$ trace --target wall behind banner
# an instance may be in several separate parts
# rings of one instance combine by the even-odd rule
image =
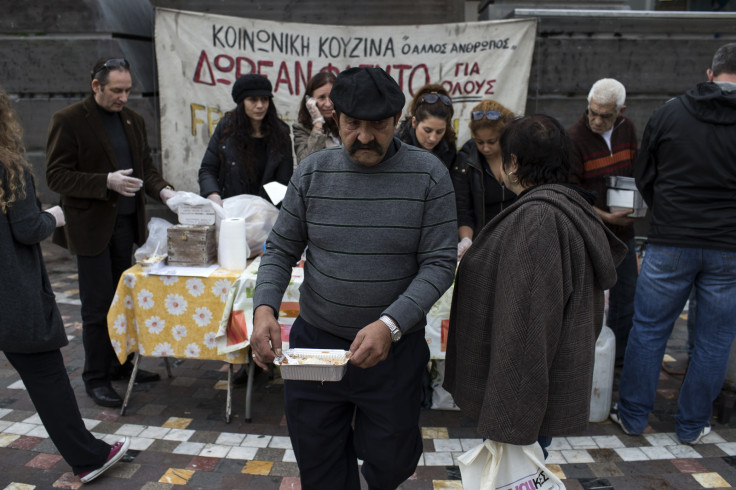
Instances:
[[[464,17],[464,0],[427,0],[420,3],[413,0],[227,0],[36,0],[30,1],[0,0],[0,33],[4,38],[0,45],[0,83],[14,99],[26,132],[25,140],[29,157],[34,166],[40,195],[44,203],[54,203],[58,199],[45,185],[45,152],[46,133],[51,115],[57,110],[81,99],[89,93],[89,68],[95,59],[106,54],[123,55],[132,61],[135,84],[129,106],[146,117],[150,142],[156,158],[160,161],[158,105],[153,38],[153,6],[282,21],[361,25],[459,22],[490,19],[484,11],[477,17]],[[656,11],[636,21],[618,20],[610,16],[563,17],[537,13],[532,14],[540,19],[527,100],[527,112],[546,112],[557,116],[567,128],[580,117],[590,83],[603,76],[620,77],[629,90],[627,115],[633,118],[640,135],[652,110],[706,77],[704,71],[717,47],[736,38],[736,20],[732,14],[704,13],[674,20]]]

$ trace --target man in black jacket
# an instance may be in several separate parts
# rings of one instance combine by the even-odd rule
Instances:
[[[694,349],[679,396],[675,430],[680,440],[688,444],[696,443],[709,433],[713,402],[722,388],[732,342],[736,334],[736,125],[736,42],[719,48],[707,73],[708,81],[669,101],[654,113],[646,126],[635,168],[637,186],[651,210],[651,227],[648,245],[636,291],[633,327],[629,340],[620,385],[620,400],[610,416],[627,434],[642,434],[654,404],[659,371],[666,344],[674,323],[694,286],[698,307],[693,335]]]

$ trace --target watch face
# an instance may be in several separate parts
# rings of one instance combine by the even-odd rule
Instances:
[[[398,328],[396,329],[391,331],[391,337],[394,342],[400,340],[401,336],[401,332]]]

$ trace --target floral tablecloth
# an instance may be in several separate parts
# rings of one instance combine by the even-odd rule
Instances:
[[[253,291],[255,287],[260,257],[257,257],[245,270],[238,280],[233,284],[226,302],[217,339],[219,352],[237,351],[248,345],[253,329]],[[433,305],[427,317],[427,325],[424,330],[432,359],[445,359],[446,345],[453,288],[451,286],[440,299]],[[284,348],[288,346],[289,335],[291,327],[299,313],[299,290],[304,278],[304,268],[297,267],[292,270],[292,277],[284,295],[279,313],[279,320]]]
[[[240,272],[217,268],[209,277],[196,277],[147,275],[138,264],[123,273],[107,318],[110,337],[115,353],[122,364],[128,354],[135,351],[144,356],[206,359],[223,361],[231,363],[245,363],[247,351],[243,348],[224,353],[218,353],[216,339],[231,284],[241,276]]]

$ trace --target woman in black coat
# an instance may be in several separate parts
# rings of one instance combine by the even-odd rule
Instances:
[[[452,101],[444,87],[439,84],[428,84],[418,90],[409,106],[409,115],[402,121],[397,130],[397,135],[403,142],[431,152],[441,160],[449,170],[453,164],[456,156],[456,137],[452,123],[454,112]]]
[[[125,455],[130,441],[127,436],[112,446],[94,437],[85,427],[64,365],[60,348],[69,343],[43,261],[40,242],[52,234],[55,228],[64,225],[64,216],[60,207],[56,206],[43,213],[38,206],[30,167],[24,156],[21,128],[7,94],[0,89],[0,312],[0,348],[10,363],[18,372],[48,434],[62,456],[82,482],[92,481]]]
[[[222,199],[243,194],[259,195],[265,199],[270,200],[262,185],[275,181],[287,185],[294,168],[292,147],[288,126],[279,119],[274,105],[271,82],[265,76],[251,74],[240,77],[233,86],[232,96],[237,106],[225,115],[218,124],[211,138],[201,164],[199,175],[200,194],[222,206]]]

